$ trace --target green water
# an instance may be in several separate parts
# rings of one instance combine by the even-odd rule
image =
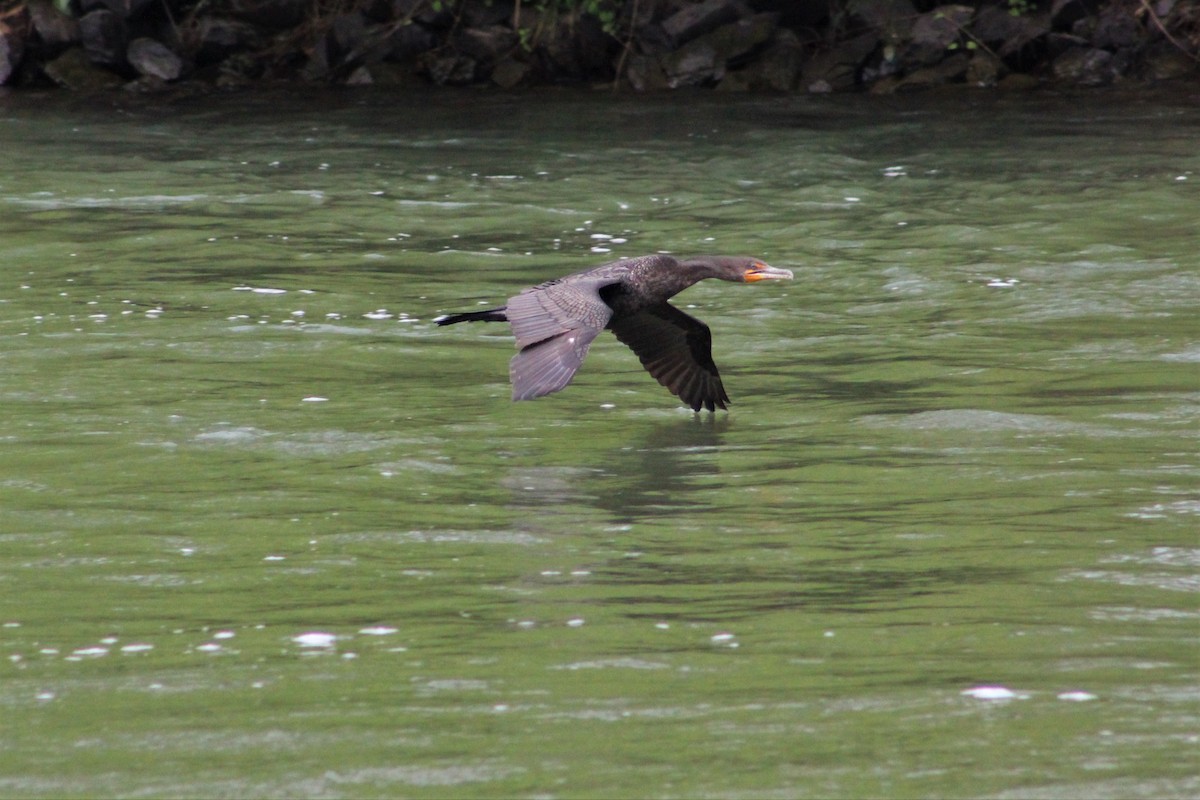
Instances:
[[[1196,225],[1200,183],[1196,105],[1170,99],[955,96],[944,98],[625,98],[573,94],[504,98],[464,92],[417,97],[367,93],[85,105],[56,96],[0,95],[0,795],[8,797],[947,797],[1194,798],[1200,745],[1200,276]],[[619,257],[658,251],[750,254],[797,272],[789,285],[700,284],[676,300],[710,324],[732,410],[694,416],[638,368],[635,356],[606,334],[566,392],[512,405],[506,378],[512,344],[503,325],[433,326],[437,314],[496,304],[524,286]]]

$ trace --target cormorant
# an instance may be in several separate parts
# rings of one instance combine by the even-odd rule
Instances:
[[[709,256],[682,259],[660,254],[620,260],[534,286],[509,299],[506,307],[447,315],[437,320],[438,326],[470,321],[508,321],[520,352],[509,362],[513,401],[531,399],[559,391],[571,381],[598,333],[607,328],[636,353],[642,364],[655,379],[695,411],[727,407],[728,398],[711,355],[711,334],[707,325],[666,302],[669,298],[705,278],[716,278],[733,282],[793,279],[793,273],[752,258]]]

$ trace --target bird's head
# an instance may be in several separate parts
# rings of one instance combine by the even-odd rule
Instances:
[[[754,259],[749,259],[742,267],[741,280],[748,283],[769,280],[791,280],[794,276],[790,270],[773,267],[760,260]]]

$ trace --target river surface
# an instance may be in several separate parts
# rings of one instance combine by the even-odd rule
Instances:
[[[62,95],[0,94],[0,796],[805,798],[810,797],[1179,798],[1200,796],[1200,109],[1193,99],[975,94],[897,98],[614,97],[600,93],[390,95],[368,91],[85,103]],[[434,326],[439,313],[495,306],[524,286],[612,259],[655,252],[748,254],[796,271],[792,283],[743,286],[708,280],[676,299],[713,328],[714,354],[733,402],[728,412],[692,414],[645,374],[629,350],[604,333],[571,387],[535,402],[509,401],[507,325]]]

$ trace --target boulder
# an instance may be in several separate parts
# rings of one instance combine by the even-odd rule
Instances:
[[[24,54],[24,42],[28,28],[28,18],[25,13],[11,15],[0,20],[0,85],[7,84],[17,70]]]
[[[491,79],[500,89],[512,89],[524,83],[533,71],[528,63],[509,57],[500,60],[492,70]]]
[[[125,22],[120,16],[106,9],[90,11],[79,19],[80,36],[84,52],[93,63],[104,66],[119,67],[124,65],[128,46]]]
[[[72,47],[50,62],[44,65],[43,70],[48,77],[61,87],[79,91],[100,91],[119,87],[122,83],[121,79],[113,73],[94,64],[81,48]]]
[[[29,3],[28,7],[34,31],[43,44],[56,48],[62,46],[79,42],[79,25],[75,18],[61,12],[48,0],[36,0]]]
[[[635,91],[641,92],[648,91],[655,91],[668,88],[668,83],[666,75],[659,60],[653,56],[644,54],[634,54],[627,60],[624,77]]]
[[[1017,15],[1010,14],[1005,8],[997,6],[987,6],[979,11],[971,26],[972,35],[990,47],[1001,57],[1007,57],[1015,54],[1050,31],[1050,17],[1048,13],[1032,13]]]
[[[1160,41],[1149,47],[1144,53],[1140,73],[1145,79],[1157,81],[1174,79],[1195,75],[1198,69],[1198,64],[1194,58],[1170,42]]]
[[[454,44],[457,50],[483,64],[492,64],[515,49],[518,43],[518,35],[510,28],[503,25],[491,25],[487,27],[468,28],[459,32],[454,38]]]
[[[140,75],[152,77],[164,81],[172,81],[178,79],[183,71],[184,65],[182,59],[163,44],[151,38],[144,37],[133,40],[129,45],[126,56],[127,60]]]
[[[677,45],[681,45],[736,19],[741,15],[743,8],[739,0],[704,0],[704,2],[683,6],[680,10],[663,20],[661,27],[666,36]]]
[[[783,29],[778,32],[758,63],[759,85],[754,88],[763,88],[781,92],[791,91],[796,85],[800,75],[803,58],[803,46],[798,37],[792,30]]]
[[[1083,47],[1078,47],[1065,51],[1053,61],[1052,70],[1056,79],[1085,86],[1102,86],[1111,83],[1117,75],[1113,54],[1103,49]]]
[[[724,59],[719,58],[716,48],[706,42],[694,42],[662,58],[662,67],[667,79],[667,85],[671,88],[702,85],[722,80],[725,73]]]
[[[424,68],[430,80],[437,85],[468,85],[475,80],[476,69],[477,65],[474,59],[466,56],[456,55],[442,55],[430,54],[429,58],[425,59]]]
[[[206,64],[217,63],[239,50],[256,47],[259,42],[259,33],[256,27],[246,22],[231,18],[202,16],[195,19],[181,31],[181,37],[184,43],[185,52],[190,53],[198,64]]]
[[[913,23],[910,35],[910,42],[900,59],[903,66],[907,68],[932,65],[942,60],[953,45],[957,45],[974,12],[973,7],[962,5],[943,5],[917,17]]]
[[[410,61],[431,50],[435,45],[435,39],[432,33],[422,25],[414,23],[409,23],[394,29],[388,38],[388,60],[403,62]]]
[[[839,43],[830,50],[817,54],[803,64],[800,83],[809,92],[825,92],[852,89],[857,83],[859,72],[864,62],[880,45],[879,34],[873,31],[869,31],[855,38]]]

